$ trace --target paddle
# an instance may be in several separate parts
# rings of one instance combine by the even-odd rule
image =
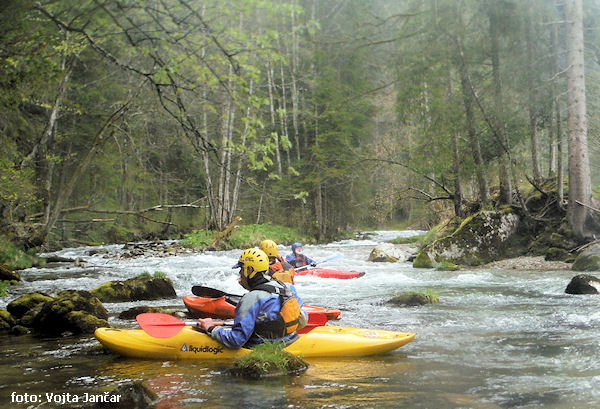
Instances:
[[[171,315],[160,313],[143,313],[136,316],[136,320],[140,326],[141,329],[154,338],[169,338],[178,334],[181,330],[181,329],[187,325],[195,326],[198,322],[190,323],[186,323]]]
[[[339,253],[337,254],[319,262],[315,263],[315,265],[318,265],[327,262],[339,259],[343,257],[343,254]],[[307,265],[305,266],[299,267],[294,269],[296,272],[302,270],[306,269],[313,266]]]
[[[217,298],[224,296],[234,304],[238,303],[242,296],[233,294],[226,293],[220,290],[208,287],[198,285],[192,286],[192,294],[200,297]]]
[[[136,316],[136,319],[141,329],[154,338],[169,338],[176,335],[186,326],[196,326],[198,322],[186,323],[171,315],[159,313],[143,313]],[[327,324],[327,318],[325,314],[321,313],[310,313],[307,325],[302,329],[298,331],[301,333],[307,333],[317,326],[321,326]]]
[[[240,297],[242,296],[227,293],[223,291],[209,287],[198,285],[194,285],[192,288],[192,293],[197,296],[204,297],[213,298],[217,298],[223,296],[231,296]]]

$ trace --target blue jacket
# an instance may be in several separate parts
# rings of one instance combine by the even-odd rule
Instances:
[[[315,261],[308,257],[302,254],[298,255],[294,254],[296,253],[292,253],[290,254],[289,254],[285,257],[286,261],[296,268],[299,267],[306,265],[310,265],[316,263]]]
[[[242,297],[235,310],[234,324],[231,328],[227,328],[220,326],[215,327],[211,330],[210,334],[212,338],[222,343],[227,347],[233,349],[239,348],[243,346],[250,348],[255,345],[265,341],[290,343],[296,340],[299,335],[295,332],[278,339],[266,339],[258,337],[254,332],[256,322],[275,320],[278,316],[281,308],[280,303],[279,296],[263,290],[251,290]],[[304,327],[308,321],[308,317],[305,311],[301,309],[300,328]],[[298,297],[297,292],[294,286],[290,284],[284,284],[290,288],[293,294],[297,299],[301,308],[303,306],[302,300]],[[269,284],[280,286],[280,284],[276,281],[269,281]]]

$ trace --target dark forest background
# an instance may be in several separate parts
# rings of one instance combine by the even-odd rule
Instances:
[[[591,197],[599,180],[600,128],[600,1],[583,0],[581,14],[585,76],[585,137],[571,144],[576,131],[568,92],[578,87],[569,82],[570,51],[578,48],[569,34],[579,0],[396,0],[56,0],[50,1],[4,0],[0,5],[0,231],[34,246],[124,240],[134,234],[167,236],[198,229],[222,230],[240,216],[244,224],[268,222],[294,227],[321,240],[330,240],[347,229],[397,227],[428,228],[447,215],[463,216],[474,209],[523,204],[522,191],[533,186],[552,186],[566,205],[570,188],[590,211],[596,205]],[[567,177],[577,162],[591,170],[581,178]],[[584,156],[569,157],[584,148]]]

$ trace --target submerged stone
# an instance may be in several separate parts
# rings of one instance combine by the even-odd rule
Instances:
[[[397,295],[388,301],[388,303],[398,306],[417,306],[429,304],[434,304],[439,303],[439,297],[436,295],[424,293],[409,292]]]
[[[134,307],[124,311],[119,314],[118,318],[125,320],[135,319],[139,314],[146,313],[156,313],[171,314],[175,311],[158,307],[144,306],[137,306],[139,307]]]
[[[600,294],[600,279],[594,276],[586,274],[581,274],[572,278],[570,282],[565,290],[565,293],[570,294]]]

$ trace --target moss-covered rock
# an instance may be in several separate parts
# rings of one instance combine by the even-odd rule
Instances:
[[[42,293],[35,292],[25,294],[10,302],[7,306],[7,310],[15,317],[19,319],[25,315],[28,311],[34,308],[38,305],[52,300],[52,297]]]
[[[397,306],[418,306],[428,304],[434,304],[439,302],[439,297],[434,294],[411,292],[407,292],[395,296],[387,302]]]
[[[578,255],[573,264],[572,270],[577,271],[596,271],[600,270],[600,244],[595,244],[590,246],[585,249]]]
[[[30,329],[21,325],[16,324],[10,331],[10,334],[14,336],[18,336],[25,335],[29,333],[30,333]]]
[[[581,274],[572,278],[570,282],[565,290],[565,293],[570,294],[599,294],[600,290],[600,279],[594,276],[586,274]]]
[[[113,281],[109,282],[106,282],[91,290],[90,293],[96,297],[103,302],[114,302],[131,301],[131,289],[121,281]]]
[[[457,264],[474,266],[483,264],[522,253],[521,237],[519,235],[520,218],[516,213],[505,212],[481,211],[465,219],[461,224],[452,234],[436,240],[424,249],[432,258],[451,261]]]
[[[124,311],[119,314],[118,318],[125,320],[135,319],[139,314],[146,313],[158,313],[169,314],[171,315],[175,313],[173,310],[169,310],[162,308],[158,307],[142,306],[137,306]]]
[[[372,250],[369,256],[368,261],[377,262],[393,262],[404,261],[408,259],[411,254],[410,253],[404,245],[404,247],[390,243],[380,243]]]
[[[16,325],[16,321],[14,317],[6,310],[2,309],[0,309],[0,332],[8,332]]]
[[[389,262],[394,263],[398,261],[399,259],[395,257],[385,253],[385,252],[377,248],[372,250],[369,256],[368,261],[377,262]]]
[[[11,270],[11,269],[8,265],[1,263],[0,264],[0,281],[20,281],[21,279],[20,275],[17,273]]]
[[[416,268],[433,268],[433,262],[429,255],[426,251],[420,251],[413,262],[413,267]]]
[[[231,372],[233,375],[251,378],[265,378],[290,375],[297,375],[304,372],[308,368],[308,364],[301,359],[283,350],[284,346],[282,343],[276,343],[266,342],[253,348],[252,352],[236,360],[233,365]]]
[[[97,393],[108,401],[104,402],[101,401],[78,407],[78,409],[147,409],[153,408],[159,398],[159,396],[153,391],[142,381],[133,381],[121,385],[108,393]]]
[[[570,252],[565,249],[561,248],[551,247],[546,252],[544,256],[544,259],[548,261],[564,261],[568,258],[570,257]]]
[[[577,243],[573,240],[571,231],[566,220],[563,220],[555,223],[550,222],[545,226],[539,226],[535,231],[535,239],[529,246],[528,253],[532,255],[542,255],[550,257],[559,257],[559,253],[568,252],[568,250],[577,246]],[[564,260],[564,258],[557,259],[556,260]],[[560,252],[556,249],[564,250]]]
[[[105,283],[93,289],[91,293],[103,302],[120,302],[144,300],[151,300],[177,297],[171,279],[164,277],[153,277],[148,275],[144,275],[123,281],[113,281]]]
[[[436,265],[436,270],[439,271],[456,271],[460,269],[460,268],[457,264],[450,262],[452,261],[443,260]]]
[[[87,291],[66,290],[60,293],[53,300],[43,304],[38,314],[36,314],[32,321],[32,326],[36,332],[46,335],[59,335],[63,333],[68,332],[75,334],[83,334],[92,333],[97,327],[108,327],[108,313],[100,301]]]
[[[42,308],[45,303],[40,303],[26,312],[19,320],[19,324],[28,328],[32,328],[33,326],[33,322],[38,313],[40,312]]]

